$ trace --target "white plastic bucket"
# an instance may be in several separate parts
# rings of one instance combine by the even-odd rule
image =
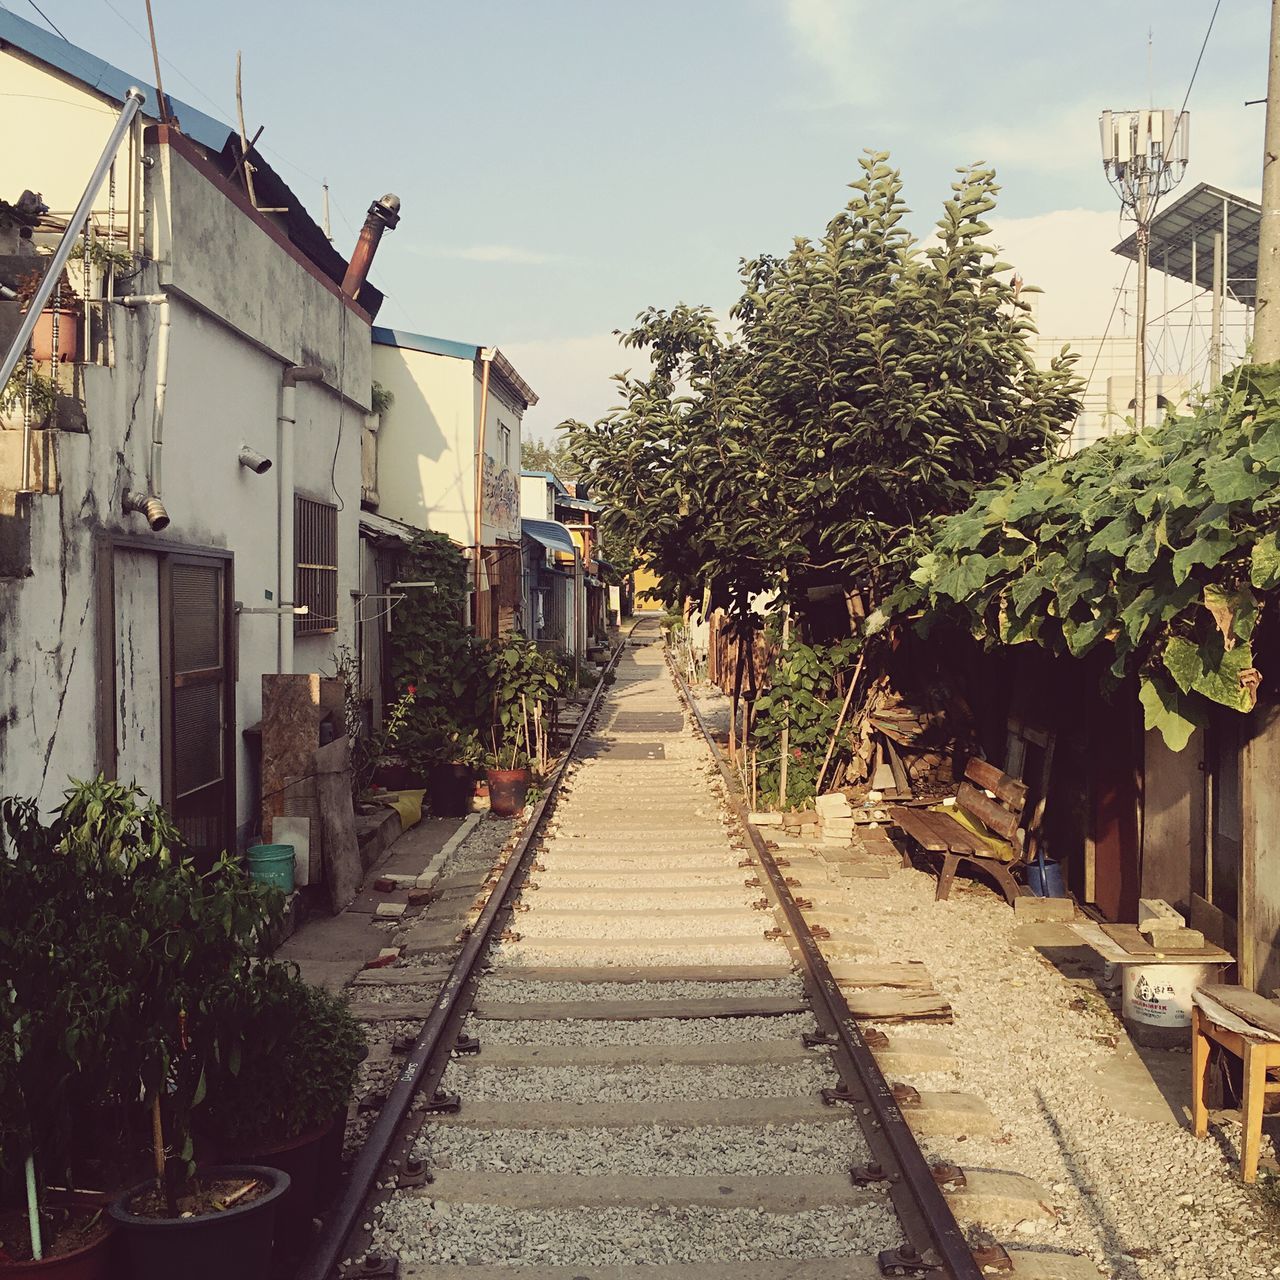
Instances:
[[[1200,963],[1146,965],[1130,964],[1124,965],[1122,1014],[1125,1019],[1152,1026],[1168,1028],[1187,1028],[1191,1024],[1192,992],[1206,980],[1210,980],[1217,967]]]

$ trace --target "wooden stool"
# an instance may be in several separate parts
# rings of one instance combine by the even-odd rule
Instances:
[[[1264,1099],[1268,1093],[1280,1093],[1280,1084],[1267,1081],[1267,1068],[1280,1067],[1280,1043],[1253,1038],[1219,1026],[1197,1006],[1192,1008],[1192,1108],[1193,1130],[1197,1139],[1207,1136],[1208,1114],[1205,1095],[1211,1041],[1243,1061],[1244,1079],[1242,1109],[1243,1136],[1242,1149],[1242,1178],[1245,1183],[1256,1182],[1260,1149]]]

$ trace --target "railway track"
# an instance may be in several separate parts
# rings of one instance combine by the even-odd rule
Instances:
[[[868,960],[869,940],[850,935],[840,909],[850,888],[869,892],[888,869],[869,856],[777,855],[741,817],[728,775],[691,699],[667,667],[656,623],[642,622],[616,658],[616,683],[593,698],[564,769],[511,854],[487,876],[479,900],[464,881],[441,928],[461,941],[370,977],[385,984],[376,1016],[419,1023],[349,1181],[300,1277],[321,1280],[338,1273],[446,1280],[492,1280],[519,1264],[527,1280],[689,1280],[748,1275],[765,1280],[922,1275],[968,1280],[987,1274],[1065,1280],[1098,1273],[1070,1255],[1008,1251],[981,1224],[1013,1221],[1044,1206],[1038,1186],[1016,1175],[928,1164],[916,1135],[998,1132],[998,1120],[971,1096],[911,1088],[897,1074],[930,1080],[955,1068],[935,1042],[897,1030],[864,1029],[859,1018],[895,1024],[950,1015],[919,965]]]

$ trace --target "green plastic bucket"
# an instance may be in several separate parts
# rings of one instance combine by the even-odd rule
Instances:
[[[261,844],[248,847],[246,854],[250,876],[258,882],[278,888],[286,894],[292,893],[294,888],[294,873],[295,851],[293,845],[279,844]]]

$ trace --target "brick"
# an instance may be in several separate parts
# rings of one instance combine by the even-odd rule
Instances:
[[[407,894],[407,904],[412,907],[425,906],[434,900],[437,896],[431,889],[415,887],[410,889]]]
[[[365,970],[383,968],[391,966],[400,958],[400,948],[384,948],[380,950],[378,956],[365,962],[363,966]]]
[[[375,891],[384,893],[395,891],[398,886],[390,877],[383,876],[376,878],[372,886]]]

